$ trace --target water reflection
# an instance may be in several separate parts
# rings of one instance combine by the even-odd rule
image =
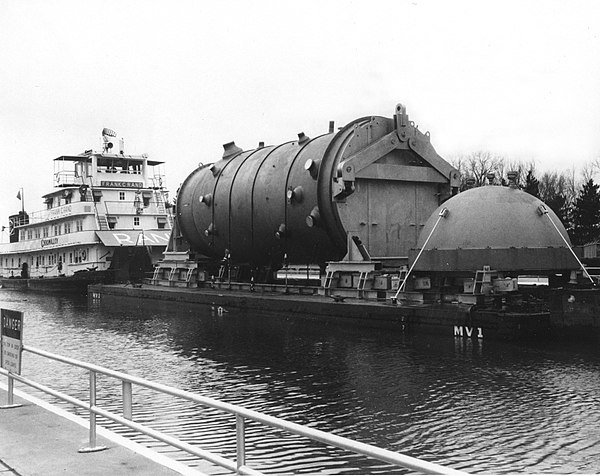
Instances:
[[[0,306],[26,311],[24,333],[27,344],[237,404],[286,419],[471,472],[513,472],[600,473],[600,353],[594,345],[519,344],[474,341],[452,337],[414,336],[372,329],[354,328],[269,313],[249,314],[230,309],[222,313],[209,306],[104,299],[90,304],[78,297],[53,297],[0,290]],[[249,425],[248,462],[254,467],[275,473],[290,472],[357,473],[390,471],[389,466],[345,455],[295,437],[286,437],[282,445],[280,433]],[[233,419],[215,411],[187,405],[142,389],[135,389],[134,415],[138,420],[181,436],[208,449],[234,456]],[[86,399],[87,375],[25,355],[24,371],[59,388],[68,388]],[[121,387],[100,384],[100,403],[117,409]],[[152,446],[160,446],[138,435],[119,429]],[[172,451],[173,457],[186,458]],[[331,454],[341,456],[329,461]]]

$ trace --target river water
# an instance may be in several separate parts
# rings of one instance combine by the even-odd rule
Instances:
[[[518,343],[468,340],[451,336],[414,336],[366,328],[348,328],[340,324],[325,323],[273,314],[249,314],[230,309],[221,314],[208,306],[106,299],[92,301],[76,296],[53,296],[0,289],[0,307],[25,311],[24,341],[27,345],[93,363],[214,398],[471,473],[600,473],[600,344]],[[247,462],[252,468],[271,473],[383,474],[398,473],[397,468],[338,451],[256,425],[248,425]],[[233,418],[134,386],[134,419],[234,459],[235,452]],[[23,375],[87,400],[88,374],[24,353]],[[115,380],[99,377],[99,405],[118,412],[121,389]],[[113,429],[193,466],[196,461],[134,432],[112,425]],[[40,395],[18,384],[17,388]]]

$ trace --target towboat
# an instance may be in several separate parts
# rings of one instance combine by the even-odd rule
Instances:
[[[124,153],[124,141],[120,138],[118,150],[114,145],[116,132],[105,128],[102,132],[101,152],[87,150],[78,155],[64,155],[54,159],[53,189],[43,196],[43,209],[28,213],[23,205],[21,211],[9,217],[9,243],[0,243],[0,287],[48,291],[85,291],[90,283],[129,282],[133,284],[141,281],[146,273],[151,271],[167,245],[171,234],[172,216],[162,168],[163,162],[149,159],[147,154],[129,155]],[[24,203],[22,188],[16,196]]]

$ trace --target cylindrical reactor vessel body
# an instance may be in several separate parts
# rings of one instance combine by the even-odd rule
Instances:
[[[342,259],[347,251],[347,235],[358,236],[373,257],[404,257],[416,243],[421,226],[440,202],[440,185],[449,187],[447,177],[431,181],[394,176],[386,177],[385,171],[394,166],[413,170],[418,159],[412,151],[393,151],[377,158],[377,163],[365,168],[363,176],[358,174],[348,193],[339,193],[339,167],[342,162],[395,130],[395,119],[379,117],[365,117],[354,121],[338,131],[310,139],[300,134],[299,140],[232,154],[212,165],[198,168],[183,182],[177,197],[176,214],[179,230],[195,252],[220,260],[228,252],[232,262],[272,266],[283,263],[311,264]]]

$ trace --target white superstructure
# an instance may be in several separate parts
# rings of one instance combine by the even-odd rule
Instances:
[[[121,139],[118,153],[114,153],[110,138],[115,136],[114,132],[103,129],[103,152],[86,151],[78,155],[65,155],[54,159],[54,189],[42,197],[45,205],[43,209],[30,213],[24,210],[10,217],[10,243],[0,244],[0,278],[49,278],[74,276],[78,273],[110,273],[115,280],[126,280],[151,268],[152,263],[160,258],[170,236],[172,218],[160,162],[148,159],[147,155],[125,155]]]

